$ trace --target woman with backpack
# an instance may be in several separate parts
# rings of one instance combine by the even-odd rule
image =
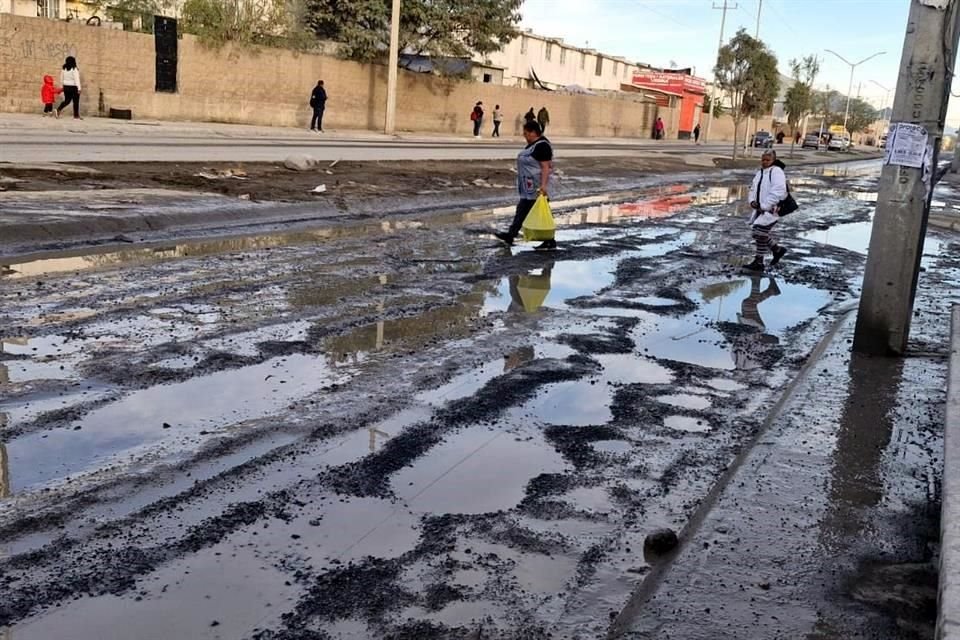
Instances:
[[[481,138],[480,134],[484,112],[482,106],[482,102],[478,101],[471,112],[471,119],[473,123],[473,134],[475,138]]]

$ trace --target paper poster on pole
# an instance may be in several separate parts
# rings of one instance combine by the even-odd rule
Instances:
[[[921,169],[924,165],[929,136],[926,129],[922,126],[908,123],[892,123],[888,135],[885,164],[902,166]]]

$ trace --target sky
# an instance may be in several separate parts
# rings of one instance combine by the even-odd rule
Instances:
[[[728,9],[723,39],[727,41],[741,28],[755,34],[758,6],[762,4],[760,15],[760,37],[777,55],[782,73],[790,75],[788,61],[813,54],[820,58],[822,68],[815,84],[822,90],[828,86],[846,94],[850,78],[850,67],[824,49],[832,49],[851,62],[856,62],[882,51],[886,52],[855,68],[852,95],[858,94],[879,109],[886,93],[878,84],[892,90],[896,85],[910,0],[728,0]],[[712,6],[722,6],[724,0],[524,0],[521,26],[542,35],[562,38],[566,42],[660,67],[694,67],[697,75],[711,79],[719,42],[722,12]],[[960,125],[960,99],[953,99],[948,111],[947,124],[954,127]]]

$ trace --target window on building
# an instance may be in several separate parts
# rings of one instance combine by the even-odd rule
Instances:
[[[493,78],[492,79],[492,74],[487,73],[483,73],[483,82],[486,83],[491,83]]]
[[[60,5],[59,0],[37,0],[37,15],[40,17],[52,18],[56,19],[60,18]]]
[[[521,36],[521,54],[526,54],[528,50],[528,38],[525,36]]]
[[[603,57],[598,55],[596,59],[595,76],[601,76],[603,71]]]
[[[581,58],[580,67],[581,69],[585,69],[587,54],[585,53],[581,53]]]
[[[552,50],[553,44],[549,42],[545,44],[545,57],[546,61],[551,61],[552,55]]]
[[[566,49],[562,47],[561,46],[560,55],[560,65],[564,65],[566,61]]]

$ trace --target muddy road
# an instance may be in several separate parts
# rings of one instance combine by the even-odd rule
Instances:
[[[67,256],[6,265],[0,281],[0,435],[0,622],[16,640],[173,637],[325,640],[335,638],[600,638],[657,560],[644,555],[644,537],[658,528],[682,530],[736,455],[750,444],[781,389],[854,299],[859,288],[879,162],[793,173],[794,190],[804,209],[781,225],[788,256],[776,271],[751,279],[738,269],[750,255],[738,181],[671,184],[598,203],[569,203],[558,211],[560,251],[548,254],[496,247],[487,232],[509,216],[505,211],[467,213]],[[950,242],[937,240],[927,250],[948,252]]]

